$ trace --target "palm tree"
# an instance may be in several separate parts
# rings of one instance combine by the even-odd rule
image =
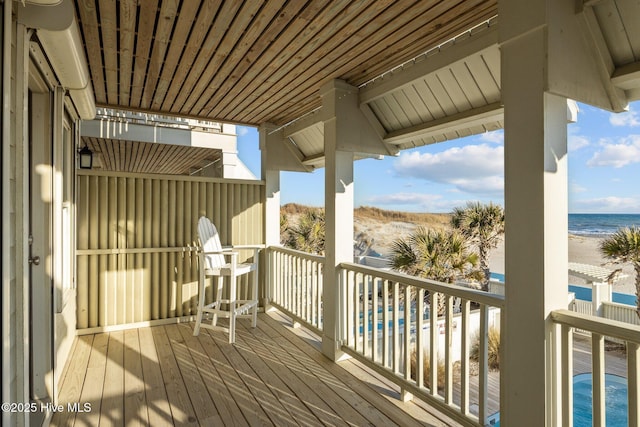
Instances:
[[[477,264],[477,255],[470,251],[467,239],[456,230],[428,230],[423,227],[419,227],[406,239],[400,238],[392,243],[391,252],[391,264],[394,269],[405,273],[446,283],[453,283],[457,279],[477,278],[478,272],[475,268]],[[444,301],[440,297],[438,307],[438,314],[442,315],[444,311]]]
[[[325,215],[324,210],[319,209],[315,210],[309,210],[303,213],[296,224],[292,226],[288,226],[284,239],[285,246],[298,250],[310,253],[324,254],[325,246]],[[284,224],[281,217],[281,225]]]
[[[491,250],[497,247],[504,232],[504,209],[500,206],[492,203],[484,204],[477,202],[469,202],[465,208],[455,208],[452,213],[451,221],[451,225],[474,243],[477,248],[479,257],[480,269],[483,273],[482,288],[485,292],[489,290],[490,271],[489,264],[489,255]]]
[[[632,263],[635,273],[636,299],[637,308],[636,309],[637,314],[640,318],[640,227],[633,226],[631,227],[619,228],[613,235],[600,242],[599,248],[601,253],[606,257],[613,260],[614,263]]]

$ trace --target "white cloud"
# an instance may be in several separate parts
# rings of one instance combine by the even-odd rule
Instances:
[[[416,193],[404,192],[406,193],[397,193],[381,195],[376,195],[368,198],[366,202],[375,206],[411,206],[418,209],[410,209],[426,212],[450,212],[454,207],[463,205],[465,201],[444,199],[441,195],[434,194]]]
[[[498,143],[503,143],[504,141],[504,131],[501,129],[494,131],[486,132],[480,135],[480,139],[487,142]]]
[[[605,141],[601,142],[602,149],[594,153],[593,157],[586,164],[591,167],[598,166],[610,166],[616,168],[620,168],[627,165],[635,163],[640,163],[640,135],[629,135],[628,137],[622,138],[616,143]]]
[[[573,203],[577,211],[584,212],[592,212],[609,213],[613,212],[618,213],[637,213],[640,209],[640,197],[621,197],[612,196],[608,197],[578,200]]]
[[[251,128],[250,128],[243,126],[236,126],[237,137],[238,136],[243,136],[247,135],[250,131]]]
[[[571,152],[576,151],[589,145],[591,143],[587,137],[580,135],[572,135],[571,133],[568,137],[568,150]]]
[[[454,147],[435,154],[414,152],[400,154],[394,165],[397,174],[401,176],[421,179],[434,182],[453,185],[459,190],[471,193],[495,193],[502,192],[504,187],[504,148],[500,146],[491,146],[487,144],[481,144],[462,147]]]
[[[611,113],[609,120],[610,124],[614,126],[618,126],[633,127],[640,126],[640,114],[630,108],[629,111],[621,113]]]
[[[582,193],[587,191],[587,188],[584,187],[580,185],[575,182],[571,182],[569,185],[569,191],[572,193]]]
[[[432,203],[441,199],[442,199],[442,196],[433,194],[415,193],[408,193],[397,193],[382,195],[376,195],[371,197],[366,201],[374,203],[387,205],[392,204],[406,205],[415,204],[422,204]]]

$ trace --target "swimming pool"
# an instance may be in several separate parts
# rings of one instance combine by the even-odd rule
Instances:
[[[605,374],[605,393],[606,415],[606,427],[618,427],[628,425],[628,411],[627,382],[626,378],[611,374]],[[592,377],[591,373],[585,373],[574,376],[573,398],[574,406],[573,411],[574,423],[574,427],[588,427],[592,426]],[[500,422],[499,413],[496,413],[487,420],[489,426],[493,426],[500,427]]]

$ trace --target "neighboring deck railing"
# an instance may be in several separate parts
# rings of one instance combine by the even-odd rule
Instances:
[[[453,285],[449,285],[355,264],[342,264],[341,274],[343,350],[399,385],[405,396],[416,396],[437,407],[449,416],[466,425],[485,425],[490,414],[500,408],[489,409],[489,390],[488,337],[490,324],[500,330],[500,314],[490,315],[505,305],[503,297]],[[475,333],[479,339],[479,356],[477,389],[472,394],[470,354]],[[428,307],[438,307],[438,298],[443,298],[445,310],[440,316],[431,316]],[[471,310],[472,302],[479,306],[478,310]],[[460,314],[454,313],[454,306],[459,306]],[[427,370],[426,366],[437,366],[440,368]],[[453,375],[459,363],[459,375]]]
[[[640,319],[637,313],[636,307],[630,305],[617,303],[613,302],[603,302],[603,317],[608,319],[620,321],[636,325],[640,325]]]
[[[562,404],[558,407],[559,413],[555,414],[555,419],[561,426],[573,427],[573,333],[574,329],[588,332],[591,336],[592,380],[593,426],[604,426],[606,414],[605,408],[606,402],[605,377],[605,337],[619,340],[625,344],[627,357],[628,426],[635,426],[640,425],[640,418],[639,414],[640,400],[639,386],[640,382],[640,327],[626,323],[573,312],[568,310],[559,310],[552,312],[551,318],[558,326],[554,331],[557,337],[554,342],[559,343],[560,347],[553,352],[555,365],[560,374],[554,376],[557,380],[553,394],[560,397]]]
[[[323,325],[323,317],[322,304],[324,257],[282,247],[273,246],[268,249],[270,282],[269,291],[269,299],[272,304],[293,318],[318,333],[322,333]]]

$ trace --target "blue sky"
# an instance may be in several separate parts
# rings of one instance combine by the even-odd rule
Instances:
[[[382,160],[369,159],[357,161],[354,166],[356,206],[374,206],[384,209],[419,212],[450,212],[453,207],[463,205],[468,201],[494,202],[503,205],[504,170],[503,159],[503,130],[405,151],[394,157],[386,157]],[[569,211],[573,213],[640,213],[640,101],[630,104],[629,112],[614,114],[579,103],[578,122],[568,125],[569,141]],[[314,206],[324,206],[324,168],[311,173],[298,173],[282,172],[281,177],[281,199],[283,204],[291,202]],[[258,148],[258,132],[253,128],[238,127],[240,157],[256,175],[260,177],[260,154]]]

